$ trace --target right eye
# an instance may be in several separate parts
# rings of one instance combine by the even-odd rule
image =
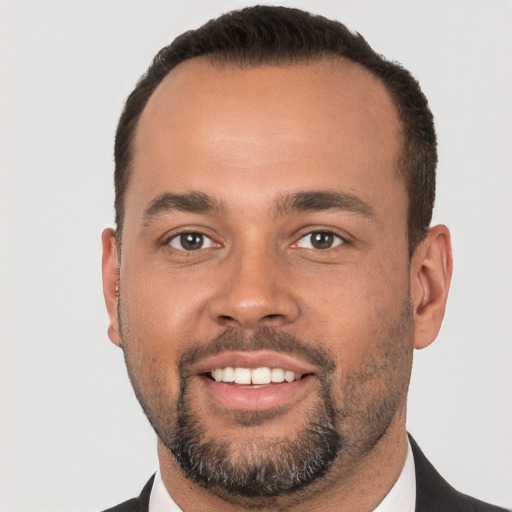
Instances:
[[[169,239],[168,244],[174,249],[185,251],[196,251],[202,249],[214,247],[216,245],[211,238],[201,233],[195,232],[189,232],[176,235]]]

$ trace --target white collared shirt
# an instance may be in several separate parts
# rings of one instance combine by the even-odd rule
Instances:
[[[381,502],[373,512],[414,512],[416,503],[416,481],[414,459],[411,447],[408,440],[408,449],[405,463],[401,473],[397,480],[391,489]]]
[[[156,473],[151,492],[148,511],[151,512],[182,512],[171,497],[166,488],[161,477],[160,469]]]
[[[408,441],[408,450],[405,464],[399,477],[389,492],[373,512],[414,512],[415,508],[416,494],[416,485],[414,461],[411,447]],[[149,512],[182,512],[170,495],[165,486],[161,477],[160,471],[158,470],[155,477],[150,497],[149,508]]]

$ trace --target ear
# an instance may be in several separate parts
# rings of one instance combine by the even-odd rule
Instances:
[[[411,265],[411,291],[414,319],[414,347],[419,350],[431,344],[438,335],[444,315],[452,273],[453,262],[449,229],[442,225],[429,228],[428,236],[418,245],[413,255]]]
[[[106,228],[102,234],[102,244],[103,248],[102,263],[103,287],[103,292],[109,318],[108,336],[113,343],[120,347],[122,343],[120,333],[118,311],[119,272],[119,266],[117,256],[117,245],[115,231],[110,228]]]

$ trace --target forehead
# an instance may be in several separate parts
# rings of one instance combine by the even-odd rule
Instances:
[[[168,190],[182,192],[191,190],[214,189],[221,183],[220,193],[235,194],[262,181],[268,194],[290,188],[344,188],[365,194],[379,193],[376,181],[396,181],[393,171],[401,147],[400,124],[394,104],[383,84],[368,71],[357,64],[336,58],[284,66],[271,65],[243,68],[213,64],[205,59],[194,59],[184,62],[171,71],[151,97],[139,120],[134,139],[132,174],[128,191],[136,189],[138,193],[126,198],[127,213],[131,202],[141,201],[145,194],[148,199]]]

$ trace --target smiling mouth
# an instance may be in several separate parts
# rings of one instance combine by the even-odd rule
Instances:
[[[249,387],[254,387],[273,384],[291,383],[303,379],[311,373],[296,373],[292,371],[281,368],[276,368],[262,367],[254,368],[234,367],[228,366],[223,368],[217,368],[208,372],[204,375],[211,380],[228,384],[234,384]]]

